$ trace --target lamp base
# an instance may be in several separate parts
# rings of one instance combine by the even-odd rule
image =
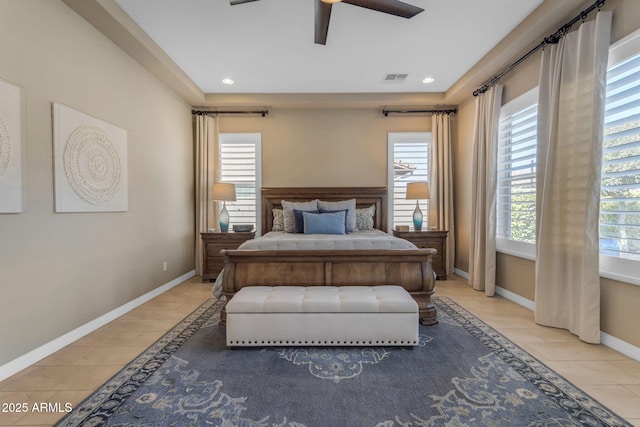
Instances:
[[[223,206],[221,211],[219,215],[219,223],[221,232],[228,232],[229,224],[230,221],[229,214],[226,208],[226,204],[227,203],[223,202]]]
[[[413,217],[414,230],[417,231],[421,231],[422,227],[423,217],[422,213],[419,207],[419,203],[420,202],[416,201],[416,209],[414,210]]]

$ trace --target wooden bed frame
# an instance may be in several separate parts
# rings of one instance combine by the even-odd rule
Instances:
[[[305,250],[301,251],[287,250],[260,251],[250,250],[222,250],[225,260],[223,279],[223,293],[229,301],[237,291],[246,286],[278,286],[295,285],[299,286],[388,285],[400,285],[410,293],[418,304],[421,323],[427,326],[438,323],[436,309],[430,299],[434,291],[435,281],[431,258],[434,249],[411,249],[407,250]],[[319,188],[262,188],[262,235],[271,230],[273,222],[272,210],[281,208],[281,200],[306,201],[317,199],[328,201],[337,201],[355,198],[357,209],[375,205],[374,227],[387,232],[387,190],[383,187],[345,187],[333,188],[323,187]],[[226,322],[226,313],[223,308],[221,324]]]

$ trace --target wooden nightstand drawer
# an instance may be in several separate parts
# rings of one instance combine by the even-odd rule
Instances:
[[[205,271],[209,273],[211,275],[216,276],[211,278],[211,280],[215,280],[215,279],[219,273],[223,270],[224,266],[224,262],[223,261],[213,260],[207,260],[205,266]]]
[[[202,277],[204,281],[213,281],[224,267],[224,257],[219,253],[225,249],[233,250],[238,248],[242,243],[255,237],[255,232],[230,232],[228,233],[201,233],[203,244],[203,263],[204,269]]]
[[[398,231],[394,230],[392,234],[396,237],[402,238],[411,242],[419,248],[431,248],[437,250],[437,254],[432,255],[432,267],[438,279],[446,280],[447,276],[446,271],[446,242],[448,231]]]
[[[206,253],[210,256],[212,256],[219,255],[221,250],[228,249],[236,249],[240,245],[238,244],[234,244],[226,243],[228,244],[212,243],[206,243]]]

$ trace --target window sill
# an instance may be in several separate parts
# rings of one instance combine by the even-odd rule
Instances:
[[[600,277],[634,285],[640,286],[640,277],[638,273],[640,270],[640,261],[636,261],[622,258],[618,258],[604,255],[600,255]],[[535,245],[503,239],[496,239],[496,252],[532,261],[536,261]]]
[[[534,244],[519,242],[511,240],[503,239],[496,239],[496,250],[497,252],[533,261],[535,261],[536,257],[536,248]]]
[[[600,277],[640,286],[640,278],[639,274],[640,270],[640,261],[631,260],[627,259],[608,256],[604,255],[600,255]]]

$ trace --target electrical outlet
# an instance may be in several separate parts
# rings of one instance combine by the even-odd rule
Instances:
[[[168,267],[168,265],[167,261],[164,261],[162,265],[163,272],[166,272]]]

